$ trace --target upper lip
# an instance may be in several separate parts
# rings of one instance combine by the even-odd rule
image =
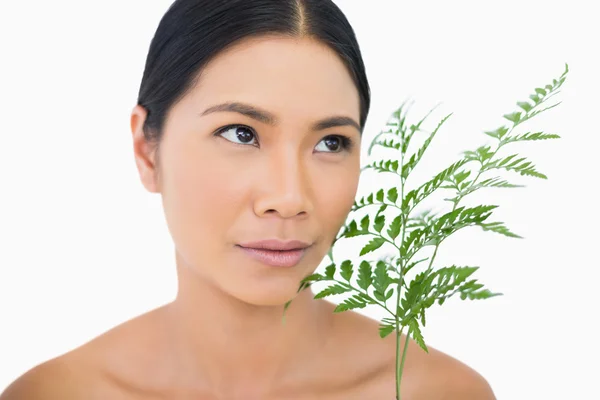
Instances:
[[[298,240],[293,240],[285,241],[277,239],[267,239],[269,240],[264,240],[241,243],[239,245],[245,248],[263,249],[272,250],[290,250],[303,249],[308,247],[312,244],[302,241]]]

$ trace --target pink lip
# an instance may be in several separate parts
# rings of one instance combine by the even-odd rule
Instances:
[[[298,240],[284,241],[276,239],[269,239],[265,240],[255,241],[251,242],[239,243],[239,246],[246,248],[260,249],[273,250],[297,250],[307,248],[312,244]]]
[[[292,267],[298,264],[306,252],[306,248],[293,250],[271,250],[265,249],[249,248],[238,246],[240,248],[244,251],[244,253],[261,262],[268,265],[278,267]]]

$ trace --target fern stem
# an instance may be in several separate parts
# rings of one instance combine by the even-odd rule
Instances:
[[[397,287],[397,298],[395,311],[396,325],[396,331],[397,335],[396,340],[396,396],[397,400],[400,400],[401,379],[402,375],[403,362],[400,362],[400,338],[403,331],[400,327],[400,320],[397,314],[400,304],[404,277],[403,275],[406,264],[402,254],[400,248],[396,246],[399,252],[400,261],[399,264],[399,277]],[[401,151],[399,171],[401,171],[400,176],[400,198],[403,204],[404,200],[404,187],[405,182],[402,173],[404,166],[404,151]],[[408,213],[402,217],[402,224],[401,243],[404,243]],[[404,134],[402,134],[402,150],[404,149]],[[403,353],[402,359],[404,359],[404,355]]]
[[[430,261],[429,265],[427,269],[427,271],[431,271],[432,265],[435,258],[437,254],[438,248],[439,250],[439,245],[442,243],[440,242],[435,245],[434,251],[430,259]]]
[[[402,357],[402,361],[401,363],[400,350],[400,340],[403,332],[403,328],[399,331],[397,331],[396,340],[396,400],[400,400],[400,385],[402,374],[402,370],[404,362],[404,354],[406,351],[406,345],[403,351]],[[408,334],[407,337],[408,339]]]
[[[404,346],[402,352],[402,358],[400,366],[398,370],[399,370],[398,374],[398,380],[400,383],[402,376],[403,370],[406,357],[409,340],[410,336],[407,334],[405,339]],[[399,347],[399,339],[401,335],[400,333],[397,340],[398,340],[397,346]],[[400,399],[398,396],[398,400]]]

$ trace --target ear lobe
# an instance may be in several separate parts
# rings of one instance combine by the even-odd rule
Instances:
[[[130,122],[133,141],[134,156],[136,165],[143,185],[150,193],[158,193],[159,189],[157,183],[157,178],[158,170],[155,161],[155,146],[148,142],[144,136],[143,128],[147,115],[147,109],[137,104],[132,110]]]

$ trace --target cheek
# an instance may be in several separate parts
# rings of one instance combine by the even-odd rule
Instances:
[[[204,154],[201,149],[188,147],[169,159],[169,164],[165,165],[162,189],[163,203],[165,214],[173,240],[181,253],[187,253],[193,259],[197,257],[191,254],[207,246],[199,246],[199,243],[216,242],[224,243],[227,227],[231,226],[239,209],[240,196],[236,188],[235,176],[223,170],[217,159],[211,158],[210,154]]]
[[[338,171],[319,175],[319,182],[316,193],[319,200],[317,210],[320,219],[327,222],[335,231],[332,235],[336,235],[339,229],[346,219],[354,202],[358,186],[359,176],[360,173],[359,168],[350,168],[346,167]]]

